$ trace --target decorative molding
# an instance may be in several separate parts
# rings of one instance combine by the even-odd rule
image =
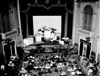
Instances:
[[[20,11],[24,13],[27,12],[30,8],[30,3],[26,4],[28,5],[28,8],[26,10]]]
[[[81,12],[83,13],[84,8],[89,5],[90,6],[91,6],[93,10],[93,14],[96,14],[97,13],[97,9],[99,5],[98,2],[93,2],[95,3],[91,2],[82,2],[80,6]]]
[[[81,34],[91,37],[93,36],[93,32],[91,32],[84,30],[80,28],[78,28],[77,31],[80,35]]]
[[[27,7],[28,6],[26,10],[23,10],[20,12],[24,13],[28,12],[31,8],[29,7],[42,7],[46,9],[47,10],[51,9],[53,7],[57,7],[55,6],[60,7],[64,7],[66,10],[66,12],[73,14],[73,11],[69,10],[68,11],[67,4],[68,3],[62,4],[61,5],[60,0],[56,1],[58,2],[54,4],[52,3],[48,0],[44,1],[43,3],[39,4],[37,0],[35,0],[35,4],[33,4],[27,3]]]
[[[10,38],[10,37],[15,35],[18,34],[18,30],[17,29],[13,29],[12,31],[5,33],[1,33],[2,39],[5,39]]]

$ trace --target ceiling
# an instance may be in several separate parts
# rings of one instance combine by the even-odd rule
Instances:
[[[73,9],[73,0],[24,0],[24,3],[23,0],[19,0],[20,4],[21,11],[22,10],[24,10],[28,8],[28,4],[35,5],[36,4],[40,5],[44,5],[48,7],[52,5],[57,5],[59,2],[59,5],[66,5],[67,8],[72,11]]]

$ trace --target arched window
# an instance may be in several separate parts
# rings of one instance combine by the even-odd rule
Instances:
[[[81,27],[85,30],[90,31],[92,30],[92,26],[93,16],[93,10],[91,6],[89,5],[88,5],[84,8],[83,13],[83,27]]]

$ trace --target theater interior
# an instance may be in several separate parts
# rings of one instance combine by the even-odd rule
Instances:
[[[0,76],[100,76],[100,0],[64,0],[24,0],[2,0],[4,1],[0,1]]]

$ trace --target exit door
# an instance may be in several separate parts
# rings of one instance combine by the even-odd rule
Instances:
[[[81,56],[85,55],[84,56],[88,58],[90,57],[91,46],[91,43],[86,41],[87,40],[80,39],[80,44],[79,55]]]

